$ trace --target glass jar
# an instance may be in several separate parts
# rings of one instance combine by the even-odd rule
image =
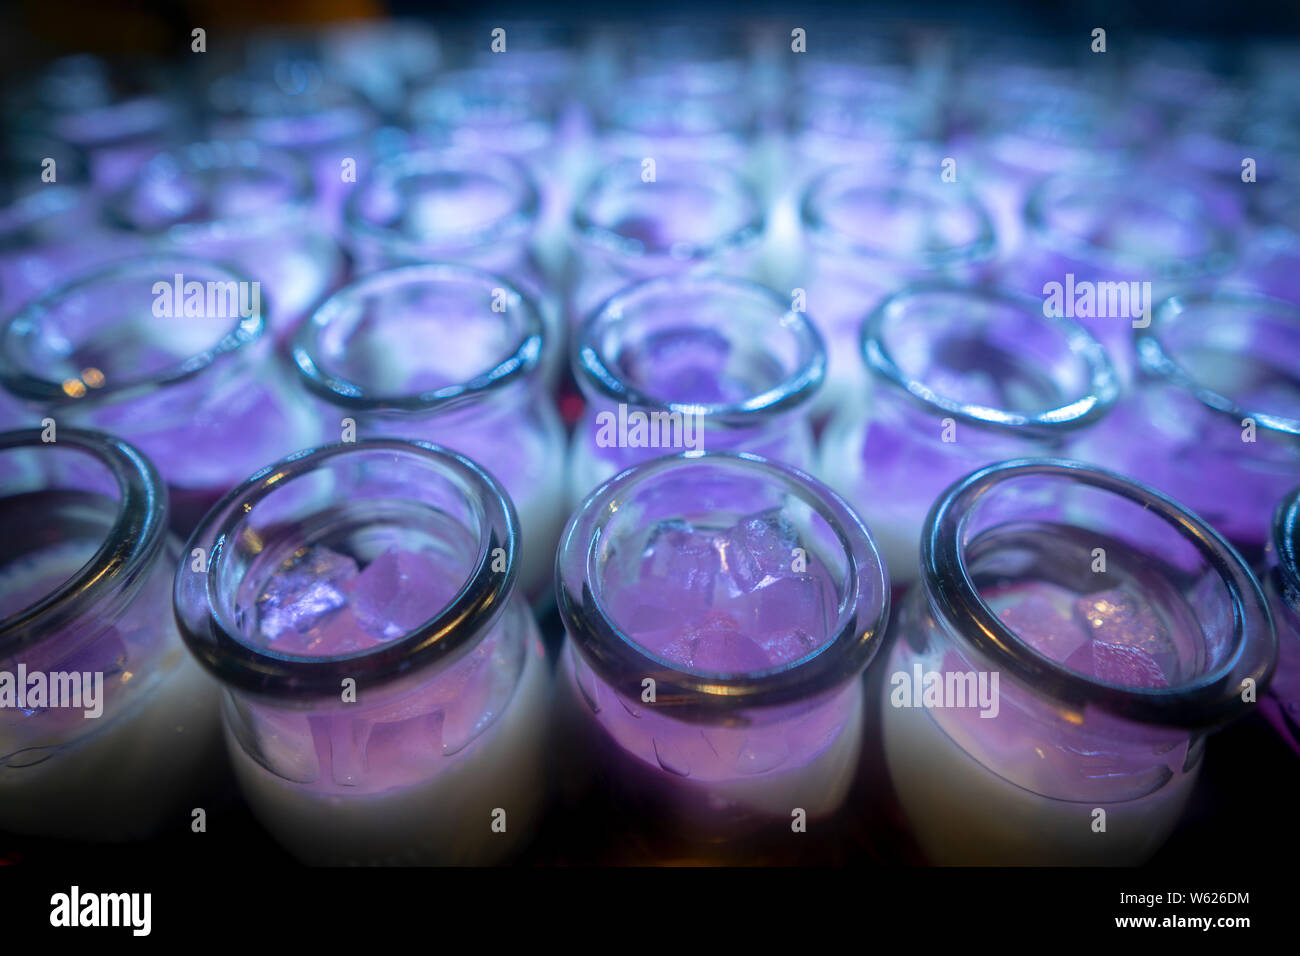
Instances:
[[[826,341],[830,358],[827,386],[819,403],[819,414],[858,401],[864,386],[861,364],[856,360],[858,336],[862,321],[886,296],[909,282],[945,277],[955,281],[975,281],[990,269],[997,244],[990,219],[978,201],[960,183],[942,183],[936,169],[895,165],[886,167],[840,166],[827,170],[810,181],[799,204],[803,242],[795,267],[777,287],[803,289],[808,309]]]
[[[539,362],[546,336],[535,302],[500,276],[448,263],[402,266],[361,277],[326,300],[301,329],[292,347],[299,380],[318,401],[323,433],[351,440],[359,435],[427,439],[470,456],[504,483],[521,519],[520,588],[531,598],[548,593],[556,545],[566,517],[565,438],[559,415],[541,380]]]
[[[1300,305],[1231,290],[1171,297],[1155,307],[1151,324],[1134,332],[1141,373],[1139,385],[1084,442],[1079,454],[1156,487],[1190,507],[1254,561],[1259,558],[1268,539],[1273,507],[1300,477],[1300,388],[1293,370],[1300,367]]]
[[[312,864],[483,864],[503,859],[530,834],[543,804],[543,740],[548,716],[549,677],[535,623],[515,593],[520,528],[502,486],[470,460],[427,443],[386,439],[324,446],[292,456],[253,475],[207,515],[185,547],[206,556],[204,571],[187,561],[176,572],[174,594],[177,620],[189,649],[224,685],[222,712],[229,751],[243,795],[261,823],[297,858]]]
[[[194,143],[152,156],[125,188],[108,201],[109,223],[132,237],[141,237],[160,253],[173,252],[231,263],[261,283],[277,325],[272,331],[277,340],[283,340],[309,309],[341,275],[343,263],[340,251],[329,237],[310,227],[313,192],[309,171],[293,154],[244,141]]]
[[[1067,450],[1112,408],[1118,394],[1118,383],[1106,352],[1081,326],[1066,318],[1045,316],[1035,301],[1007,291],[922,282],[888,298],[866,319],[861,330],[861,350],[871,379],[865,403],[842,405],[821,436],[821,471],[829,484],[847,496],[871,528],[896,583],[910,582],[916,578],[921,527],[927,511],[945,487],[973,468],[1002,459]]]
[[[556,565],[557,596],[568,639],[558,676],[566,741],[562,779],[571,782],[571,800],[593,799],[627,862],[808,859],[832,852],[843,832],[835,828],[857,766],[863,729],[863,674],[878,647],[890,604],[887,576],[866,529],[840,498],[803,472],[747,453],[687,453],[642,463],[594,490],[565,530]]]
[[[998,865],[1134,865],[1152,856],[1176,825],[1201,767],[1206,732],[1249,711],[1272,670],[1277,646],[1260,586],[1238,554],[1197,516],[1147,486],[1073,461],[1036,459],[1003,462],[975,472],[950,487],[925,519],[921,580],[900,607],[881,714],[885,758],[894,790],[918,843],[932,863]]]
[[[186,534],[202,514],[244,475],[288,452],[317,442],[317,424],[302,397],[282,382],[266,331],[266,313],[258,284],[221,265],[200,258],[160,257],[134,259],[82,276],[40,298],[11,317],[0,333],[0,380],[8,390],[64,425],[95,428],[128,439],[153,460],[169,486],[173,530]]]
[[[167,532],[167,495],[155,468],[135,448],[111,436],[60,426],[55,434],[29,429],[0,433],[0,731],[0,828],[10,832],[84,840],[125,840],[188,831],[192,809],[219,763],[217,687],[184,652],[170,610],[170,577],[180,543]]]
[[[1263,576],[1263,587],[1271,608],[1278,638],[1278,655],[1277,668],[1268,693],[1261,703],[1269,720],[1296,753],[1300,756],[1300,486],[1280,502],[1274,514],[1271,543]]]
[[[1080,322],[1107,347],[1125,386],[1132,382],[1136,372],[1132,329],[1150,321],[1152,307],[1173,291],[1172,287],[1205,282],[1231,268],[1237,248],[1228,222],[1214,208],[1206,191],[1190,180],[1171,181],[1160,170],[1104,166],[1086,172],[1048,177],[1031,192],[1024,209],[1030,247],[1028,254],[1006,268],[1004,280],[1031,295],[1060,299],[1052,304]]]
[[[756,278],[759,247],[766,224],[761,200],[749,184],[728,167],[693,161],[657,162],[652,181],[645,181],[651,171],[638,160],[623,160],[606,167],[586,189],[573,214],[575,272],[569,307],[570,321],[575,325],[587,317],[598,305],[632,281],[687,272],[716,272]]]
[[[597,485],[637,462],[682,450],[748,451],[808,469],[813,461],[813,434],[807,411],[824,377],[826,358],[822,340],[810,322],[769,289],[747,281],[722,276],[689,274],[654,279],[632,285],[607,301],[580,330],[574,349],[575,374],[586,400],[586,413],[575,429],[570,462],[569,500],[576,506]]]
[[[506,155],[444,149],[403,152],[380,163],[352,192],[345,207],[347,241],[358,275],[398,265],[433,262],[452,262],[500,273],[529,295],[540,310],[548,333],[543,368],[547,382],[552,381],[562,364],[563,351],[558,304],[548,293],[550,287],[531,251],[540,209],[540,196],[532,177],[518,161]]]

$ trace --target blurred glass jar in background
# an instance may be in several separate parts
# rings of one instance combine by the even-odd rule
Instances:
[[[1188,506],[1251,558],[1258,559],[1268,538],[1273,507],[1300,477],[1300,304],[1224,290],[1171,297],[1156,306],[1150,325],[1134,332],[1140,367],[1139,385],[1081,444],[1079,454],[1154,486]]]
[[[312,226],[311,213],[314,196],[310,173],[294,154],[244,141],[191,143],[180,149],[154,154],[125,188],[108,199],[106,209],[109,224],[148,244],[155,254],[173,253],[228,262],[261,284],[262,293],[276,322],[270,334],[281,342],[343,272],[343,255],[331,239]]]
[[[708,452],[661,458],[638,465],[593,492],[566,528],[556,566],[557,595],[568,638],[558,676],[565,780],[574,801],[595,800],[626,862],[772,862],[835,851],[835,816],[842,811],[859,758],[863,727],[863,672],[876,653],[889,611],[887,575],[866,529],[840,498],[802,472],[759,457]]]
[[[56,59],[27,81],[15,84],[6,112],[19,133],[39,135],[53,139],[78,152],[96,189],[111,190],[122,186],[142,163],[160,149],[194,138],[195,128],[176,95],[177,81],[154,63],[112,63],[87,53]]]
[[[606,167],[588,186],[572,214],[576,260],[568,310],[571,324],[580,323],[601,303],[632,281],[659,276],[700,272],[715,272],[754,278],[765,225],[763,205],[752,187],[731,168],[714,164],[673,160],[655,164],[653,169],[636,160],[624,160]]]
[[[536,303],[547,330],[542,370],[549,383],[562,365],[563,349],[558,304],[533,253],[541,201],[534,179],[517,160],[502,154],[445,149],[404,152],[384,160],[354,189],[345,206],[346,239],[357,275],[397,265],[433,262],[457,263],[501,274],[525,291]]]
[[[0,267],[0,317],[7,317],[21,306],[80,271],[136,251],[130,245],[108,235],[101,225],[99,197],[90,187],[78,152],[49,139],[27,137],[11,139],[0,149]]]
[[[1266,684],[1277,653],[1273,631],[1258,583],[1235,551],[1195,515],[1146,486],[1075,462],[1041,459],[1004,462],[976,472],[949,488],[925,520],[921,580],[901,606],[881,714],[887,768],[901,807],[928,860],[941,865],[1135,865],[1148,859],[1176,827],[1200,769],[1207,732],[1251,710],[1244,689]]]
[[[1078,320],[1107,347],[1126,387],[1137,372],[1131,329],[1150,321],[1151,309],[1177,287],[1206,282],[1231,268],[1236,254],[1235,238],[1200,185],[1189,178],[1172,180],[1158,170],[1112,166],[1080,173],[1050,177],[1033,189],[1024,209],[1030,245],[1021,260],[1005,269],[1003,280],[1033,296],[1042,296],[1046,307],[1054,293],[1064,314]]]
[[[176,616],[190,651],[225,685],[222,710],[228,748],[244,797],[261,823],[296,857],[311,864],[488,864],[510,856],[530,834],[544,803],[543,754],[551,686],[535,623],[514,592],[518,558],[518,522],[502,487],[470,460],[425,443],[383,440],[323,446],[255,473],[205,518],[186,546],[208,556],[205,572],[183,562],[175,576]]]
[[[864,384],[857,344],[862,321],[886,296],[912,281],[943,277],[958,281],[976,281],[991,269],[996,246],[992,223],[982,205],[960,184],[941,183],[937,169],[888,164],[880,167],[840,166],[825,171],[808,183],[800,203],[802,250],[783,267],[776,288],[802,290],[806,308],[826,340],[829,356],[828,385],[819,402],[819,414],[847,404],[858,405]]]
[[[55,433],[34,428],[0,433],[0,827],[9,832],[85,840],[130,840],[189,830],[191,801],[214,779],[220,760],[216,686],[184,651],[170,609],[170,578],[181,544],[167,532],[167,494],[155,469],[135,448],[111,436],[60,426]]]
[[[556,545],[566,517],[565,438],[559,416],[541,378],[540,364],[547,334],[534,301],[502,277],[450,263],[402,266],[361,277],[326,300],[301,329],[292,347],[299,380],[317,400],[323,435],[345,438],[380,436],[429,440],[469,456],[497,477],[509,491],[521,520],[520,590],[532,599],[548,593]]]
[[[321,222],[330,229],[338,230],[344,201],[365,174],[373,154],[372,137],[380,123],[374,109],[361,94],[324,69],[316,59],[273,47],[248,52],[246,65],[213,78],[206,87],[207,131],[213,140],[247,140],[296,153],[310,169],[314,184],[315,206]]]
[[[1266,696],[1260,699],[1267,717],[1295,752],[1300,756],[1300,486],[1280,502],[1274,514],[1271,539],[1263,574],[1263,587],[1271,609],[1278,636],[1277,669]]]
[[[825,375],[824,343],[811,323],[771,290],[748,281],[722,276],[678,274],[632,285],[607,301],[579,331],[574,350],[574,372],[588,405],[575,430],[570,461],[570,501],[576,505],[596,486],[634,463],[684,450],[748,451],[810,470],[815,457],[809,410]]]
[[[318,426],[304,398],[286,382],[276,364],[257,284],[221,265],[203,259],[168,257],[136,258],[79,277],[45,295],[12,316],[0,332],[0,381],[16,397],[35,406],[58,424],[99,429],[133,442],[157,466],[170,490],[172,528],[187,534],[199,517],[245,474],[289,452],[317,442]]]
[[[977,467],[1007,458],[1069,451],[1113,406],[1119,390],[1114,370],[1103,348],[1081,326],[1068,319],[1046,317],[1032,300],[1003,290],[925,283],[907,288],[885,300],[862,324],[861,347],[870,380],[865,403],[842,405],[821,436],[821,471],[828,483],[846,496],[867,522],[897,584],[916,579],[922,525],[928,510],[948,484]]]

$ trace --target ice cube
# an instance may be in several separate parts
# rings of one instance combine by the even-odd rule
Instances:
[[[810,574],[792,574],[775,579],[755,591],[756,599],[757,626],[765,631],[780,631],[803,628],[818,636],[825,633],[826,608],[820,579]]]
[[[661,522],[650,533],[643,556],[640,574],[641,584],[655,590],[683,610],[699,610],[710,606],[720,565],[720,558],[712,535],[695,531],[688,523],[678,520]]]
[[[1178,653],[1167,627],[1150,603],[1127,587],[1121,586],[1081,597],[1075,604],[1075,620],[1094,640],[1115,646],[1125,646],[1139,649],[1156,664],[1162,673],[1171,673],[1177,669]]]
[[[1041,654],[1057,662],[1065,662],[1075,651],[1089,643],[1089,635],[1054,602],[1041,594],[1027,594],[997,610],[998,616],[1010,630]]]
[[[388,641],[403,636],[435,616],[454,597],[454,591],[430,554],[391,547],[369,563],[353,582],[351,590],[351,606],[358,622],[375,640]]]
[[[782,665],[801,658],[815,650],[820,644],[806,631],[798,627],[767,634],[758,638],[757,643],[768,657],[772,665]]]
[[[730,593],[737,594],[752,592],[771,577],[792,572],[796,549],[800,546],[798,535],[788,518],[778,508],[746,516],[729,529],[718,536],[718,549],[721,553],[724,572],[735,586]]]
[[[1135,688],[1168,687],[1168,682],[1158,663],[1140,647],[1097,641],[1091,644],[1096,677],[1105,682]]]
[[[283,653],[307,656],[336,656],[356,653],[377,646],[380,642],[366,632],[347,606],[319,618],[310,627],[303,631],[293,630],[284,631],[272,644],[274,649]]]
[[[724,612],[708,611],[698,617],[680,631],[677,638],[665,649],[664,656],[685,669],[714,674],[738,674],[764,670],[771,666],[769,658],[759,645],[742,633],[734,617]]]
[[[345,589],[357,574],[357,565],[351,558],[322,546],[312,546],[288,559],[269,579],[256,601],[259,633],[267,642],[273,642],[289,631],[307,632],[327,615],[343,607],[346,602]]]

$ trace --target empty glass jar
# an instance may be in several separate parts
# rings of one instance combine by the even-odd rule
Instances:
[[[1269,696],[1262,701],[1267,716],[1291,747],[1300,755],[1300,486],[1280,502],[1274,514],[1271,545],[1263,577],[1263,586],[1271,608],[1278,636],[1278,656],[1277,669],[1269,689]]]
[[[934,864],[1133,865],[1150,858],[1176,826],[1201,766],[1206,733],[1252,709],[1272,669],[1277,646],[1260,586],[1238,554],[1202,520],[1147,486],[1075,462],[1040,459],[999,463],[969,475],[946,491],[925,520],[921,580],[900,607],[881,715],[886,762],[899,802],[924,853]]]
[[[314,864],[486,864],[508,857],[530,835],[544,802],[543,747],[549,708],[549,674],[534,621],[514,592],[519,560],[517,517],[501,485],[470,460],[427,443],[376,440],[325,446],[285,459],[253,475],[206,516],[186,547],[202,561],[185,560],[175,574],[176,616],[189,649],[224,685],[223,712],[228,748],[244,797],[262,824],[299,859]]]

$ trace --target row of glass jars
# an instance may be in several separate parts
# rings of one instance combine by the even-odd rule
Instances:
[[[1203,761],[1206,734],[1260,705],[1295,739],[1299,490],[1277,507],[1263,591],[1238,551],[1199,517],[1147,485],[1073,461],[1039,458],[994,463],[961,477],[941,492],[920,529],[919,577],[891,618],[891,577],[869,531],[846,501],[802,470],[748,453],[691,452],[644,461],[594,489],[568,523],[555,560],[555,586],[567,638],[553,661],[518,590],[521,520],[502,484],[471,459],[427,443],[383,438],[308,449],[258,471],[213,506],[184,545],[167,528],[168,492],[150,461],[121,438],[65,427],[54,436],[36,429],[0,434],[5,587],[0,630],[0,825],[9,831],[120,840],[192,825],[216,771],[217,681],[227,750],[245,799],[269,832],[301,860],[332,863],[484,863],[507,858],[533,837],[552,798],[623,860],[829,860],[884,821],[862,815],[887,778],[923,858],[940,863],[1137,863],[1149,857],[1174,828]],[[884,771],[862,758],[868,740],[883,746]]]

